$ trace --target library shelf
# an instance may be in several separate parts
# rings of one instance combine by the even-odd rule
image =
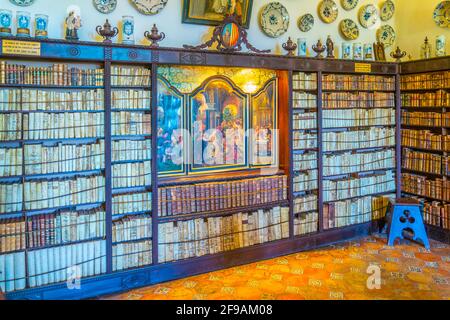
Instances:
[[[266,54],[229,53],[173,48],[152,48],[141,46],[109,45],[90,42],[71,42],[59,40],[40,40],[41,52],[39,57],[29,56],[0,54],[1,60],[55,63],[73,63],[93,66],[104,69],[102,86],[72,86],[0,85],[3,90],[42,89],[60,92],[101,89],[104,94],[104,110],[92,111],[104,114],[104,133],[103,137],[36,140],[26,140],[0,141],[0,147],[9,148],[21,147],[25,144],[73,143],[78,144],[96,143],[100,139],[104,139],[105,145],[104,175],[105,179],[105,200],[97,203],[29,211],[12,212],[0,215],[0,222],[14,215],[27,220],[29,216],[52,214],[66,210],[80,211],[100,208],[105,210],[105,238],[106,253],[100,257],[106,261],[106,273],[97,276],[82,278],[81,290],[69,290],[65,282],[34,288],[28,287],[6,293],[9,299],[79,299],[120,292],[135,288],[229,267],[253,262],[311,249],[369,234],[373,229],[374,221],[331,230],[323,230],[323,155],[338,155],[345,152],[362,152],[396,148],[401,151],[399,144],[385,147],[365,148],[324,152],[322,93],[332,93],[333,90],[323,90],[323,75],[334,74],[360,75],[355,69],[356,61],[342,60],[289,57]],[[279,171],[267,174],[257,169],[249,169],[238,172],[207,173],[178,177],[158,176],[157,154],[158,120],[158,69],[168,65],[193,67],[200,66],[218,67],[261,68],[276,71],[278,78],[279,121],[281,134],[279,156]],[[284,175],[288,177],[288,200],[264,205],[268,209],[279,206],[289,207],[289,238],[206,256],[168,263],[158,263],[158,226],[166,221],[164,217],[158,217],[158,190],[163,187],[179,186],[258,178],[262,176]],[[152,222],[151,237],[151,253],[153,265],[113,272],[113,255],[112,226],[113,222],[137,218],[149,216]],[[131,160],[112,161],[113,141],[151,141],[151,188],[138,187],[114,189],[112,183],[114,176],[112,165],[140,164],[145,160]],[[112,135],[112,112],[151,113],[151,135]],[[310,192],[293,192],[294,167],[294,155],[301,156],[310,152],[317,152],[317,188]],[[292,123],[293,115],[310,110],[317,114],[317,147],[295,150]],[[395,77],[395,90],[334,90],[337,92],[383,92],[395,94],[396,112],[400,113],[400,74],[405,68],[410,70],[409,64],[378,62],[367,62],[371,64],[371,75]],[[142,110],[124,109],[113,105],[112,93],[120,90],[136,90],[150,93],[151,108]],[[151,81],[149,85],[139,86],[117,86],[112,83],[112,68],[118,67],[149,69]],[[151,210],[135,211],[118,215],[113,213],[113,203],[116,198],[129,195],[143,194],[151,199]],[[314,212],[318,213],[317,232],[299,236],[294,235],[294,217]],[[317,75],[317,89],[293,89],[293,75],[301,72]],[[297,214],[293,212],[294,200],[309,196],[317,196],[318,209]],[[316,95],[317,108],[295,109],[296,99],[292,95],[303,92]],[[208,213],[217,216],[228,216],[234,212],[258,210],[256,206]],[[0,38],[0,48],[5,39],[24,42],[37,41],[33,39]],[[400,118],[397,116],[396,137],[400,136]],[[400,180],[396,174],[397,190],[392,190],[400,195]],[[175,216],[176,220],[188,219],[188,216]],[[396,161],[398,171],[402,160],[398,157]],[[43,113],[52,113],[51,110],[38,110]],[[194,213],[190,219],[202,216]],[[135,240],[140,241],[150,240],[150,237]],[[26,248],[23,252],[27,255],[30,248]],[[27,114],[27,110],[14,113]],[[369,195],[375,197],[389,193]],[[78,113],[75,109],[66,113]]]

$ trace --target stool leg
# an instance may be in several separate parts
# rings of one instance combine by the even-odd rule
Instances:
[[[401,208],[397,207],[395,207],[393,211],[391,220],[389,225],[388,246],[394,246],[394,243],[397,237],[398,238],[403,239],[402,228],[402,227],[399,220],[403,212]]]

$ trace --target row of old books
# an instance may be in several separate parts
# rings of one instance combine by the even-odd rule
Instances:
[[[112,251],[113,255],[112,259],[113,267],[112,265],[113,271],[117,271],[146,266],[152,264],[152,240],[142,240],[144,241],[125,243],[121,243],[113,245]]]
[[[317,88],[317,74],[315,73],[307,73],[297,72],[293,74],[293,90],[316,90]]]
[[[34,181],[30,182],[9,184],[0,184],[0,213],[22,211],[22,202],[24,202],[24,210],[34,210],[67,206],[73,206],[81,204],[103,202],[105,198],[104,189],[104,176],[91,176],[89,177],[78,177],[67,179]]]
[[[402,167],[406,169],[428,173],[442,175],[440,174],[446,175],[448,172],[448,158],[437,154],[413,151],[413,150],[406,148],[403,149],[402,163]]]
[[[395,168],[396,165],[395,160],[395,149],[389,149],[373,152],[354,153],[348,152],[335,155],[324,155],[323,160],[323,176],[333,176],[341,174],[346,174],[378,170]]]
[[[25,140],[58,139],[81,138],[85,138],[104,137],[104,113],[43,113],[35,112],[37,113],[24,114],[23,117],[23,134]]]
[[[130,86],[149,87],[151,84],[151,70],[143,67],[136,67],[120,66],[114,65],[111,69],[111,84],[114,86]]]
[[[104,110],[104,89],[73,91],[45,91],[37,89],[23,89],[21,97],[22,101],[22,111],[100,111]]]
[[[317,113],[313,112],[309,112],[305,113],[295,113],[292,120],[293,126],[293,130],[312,129],[318,128],[317,127]]]
[[[22,175],[22,170],[23,152],[22,148],[0,148],[0,177],[5,177]]]
[[[317,95],[312,94],[303,92],[298,92],[294,91],[293,94],[293,108],[296,109],[312,109],[317,108]]]
[[[8,219],[0,220],[0,253],[6,253],[16,251],[24,250],[26,246],[26,221],[22,218],[15,219]]]
[[[10,292],[25,289],[27,273],[30,287],[38,287],[55,283],[63,282],[68,280],[75,285],[81,278],[99,275],[106,272],[106,243],[103,239],[98,241],[88,242],[63,246],[58,246],[44,249],[28,251],[27,256],[28,264],[25,263],[25,252],[12,253],[8,254],[0,255],[0,287],[3,292]]]
[[[276,207],[269,210],[260,210],[248,213],[239,213],[227,216],[193,220],[172,222],[159,224],[158,229],[158,262],[161,263],[196,257],[228,251],[287,238],[289,237],[289,208]]]
[[[442,151],[446,151],[450,150],[450,136],[445,135],[435,134],[428,130],[418,130],[402,129],[402,146],[406,147],[415,148],[419,148],[429,150]]]
[[[112,203],[112,210],[113,216],[116,215],[136,213],[144,212],[148,212],[152,211],[152,192],[146,192],[144,193],[134,193],[117,195],[113,196]]]
[[[147,186],[151,186],[152,181],[151,166],[151,161],[144,161],[146,162],[128,163],[120,164],[116,164],[112,166],[112,180],[113,188],[123,188],[130,187]]]
[[[89,144],[67,144],[59,143],[54,146],[46,146],[42,144],[30,144],[24,145],[25,175],[56,173],[97,170],[105,167],[105,147],[104,140],[100,139],[97,143]]]
[[[294,200],[294,205],[293,210],[294,214],[307,213],[305,212],[316,211],[318,210],[318,198],[316,194],[310,194],[305,196],[297,197]]]
[[[151,92],[143,90],[129,90],[125,91],[119,90],[113,90],[112,93],[112,109],[139,109],[146,110],[150,111],[151,105]]]
[[[438,178],[433,180],[421,175],[405,173],[402,173],[402,191],[408,193],[420,196],[432,198],[436,200],[446,201],[450,201],[450,181]]]
[[[394,171],[388,171],[378,174],[373,174],[356,178],[347,178],[332,180],[323,180],[324,188],[324,201],[328,202],[335,201],[344,200],[349,198],[362,197],[369,195],[390,192],[396,189],[394,175]]]
[[[0,254],[0,288],[2,292],[10,292],[25,289],[26,285],[26,275],[25,256],[25,252],[16,252],[18,253]]]
[[[293,149],[296,150],[313,149],[317,148],[317,134],[315,133],[310,133],[299,131],[294,131],[293,134]]]
[[[439,227],[446,229],[450,229],[450,204],[445,204],[441,202],[437,201],[430,201],[422,200],[423,206],[423,212],[424,222],[427,224]]]
[[[146,114],[138,112],[113,112],[111,116],[112,120],[112,136],[135,135],[151,135],[151,114]]]
[[[427,107],[435,108],[438,107],[450,107],[450,92],[442,91],[444,90],[440,90],[436,92],[414,93],[405,93],[401,95],[402,103],[402,107],[416,107],[414,108],[422,107],[426,108]]]
[[[323,90],[349,90],[347,91],[355,90],[376,90],[391,91],[395,90],[395,78],[388,76],[362,75],[350,75],[332,74],[328,74],[323,76]]]
[[[310,170],[308,171],[295,173],[293,180],[293,191],[295,192],[299,192],[312,191],[317,189],[318,187],[318,170]]]
[[[287,176],[274,176],[234,181],[198,184],[172,187],[166,187],[158,188],[158,210],[160,216],[169,216],[185,214],[205,212],[272,203],[282,201],[287,199]]]
[[[0,84],[12,84],[35,85],[50,85],[66,87],[73,86],[103,86],[103,78],[104,70],[97,68],[85,69],[65,64],[54,64],[50,66],[39,66],[39,67],[27,65],[11,64],[5,61],[0,61]]]
[[[314,169],[317,169],[318,165],[317,160],[317,152],[306,152],[308,153],[300,154],[294,154],[293,157],[293,165],[294,171],[302,171]]]
[[[19,140],[22,138],[22,134],[21,130],[22,126],[22,115],[18,113],[8,114],[4,114],[0,113],[0,141],[6,141]]]
[[[112,141],[112,161],[117,162],[126,161],[151,160],[151,139],[146,139],[144,140],[118,140]]]
[[[113,221],[112,228],[112,241],[116,243],[117,242],[124,242],[137,240],[145,238],[150,238],[152,235],[152,217],[149,215],[140,215],[138,216],[128,216],[119,220]]]
[[[386,195],[382,196],[372,197],[372,218],[373,220],[377,220],[384,219],[392,209],[392,204],[396,199],[396,193]]]
[[[412,90],[429,89],[450,88],[450,71],[442,71],[440,72],[426,73],[420,74],[406,75],[402,76],[401,83],[401,90]]]
[[[327,92],[323,94],[322,99],[323,109],[349,109],[372,108],[395,108],[395,93],[379,92]]]
[[[359,127],[362,126],[391,126],[395,125],[396,121],[395,117],[396,113],[395,109],[386,109],[375,108],[373,109],[354,109],[332,110],[323,110],[323,128]]]
[[[73,285],[82,278],[89,277],[102,274],[106,272],[106,240],[97,240],[99,241],[86,242],[37,250],[28,251],[28,274],[30,287],[38,287],[49,284],[62,282],[69,280]]]
[[[96,209],[74,211],[76,210],[63,210],[55,214],[39,215],[28,218],[27,222],[28,248],[44,247],[58,245],[73,242],[85,241],[90,239],[103,238],[105,235],[105,223],[106,215],[104,209],[98,208]]]
[[[324,205],[323,219],[324,223],[324,229],[330,229],[343,227],[368,222],[372,220],[372,196],[355,199],[328,203]]]
[[[396,144],[395,128],[369,128],[371,129],[364,130],[340,132],[325,132],[323,135],[323,144],[325,152],[337,151],[341,151],[353,149],[361,149],[383,147],[390,147]]]
[[[450,126],[450,114],[445,112],[445,114],[434,112],[409,112],[402,110],[402,125],[418,126],[439,127],[443,126],[443,122],[445,122],[445,126]]]
[[[318,220],[318,212],[307,212],[309,213],[304,213],[296,214],[294,218],[294,235],[297,236],[305,235],[317,232],[319,223]]]

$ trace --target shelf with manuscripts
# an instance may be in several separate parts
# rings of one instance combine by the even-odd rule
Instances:
[[[449,123],[450,91],[448,90],[450,82],[450,70],[445,70],[403,75],[401,80],[402,96],[402,124],[405,129],[402,132],[402,145],[403,149],[402,166],[402,192],[417,198],[422,202],[425,223],[448,233],[450,228],[449,224],[450,218],[448,212],[448,201],[450,201],[448,179],[448,160],[450,148],[448,132]]]
[[[102,114],[103,134],[98,136],[88,134],[84,137],[51,136],[46,139],[39,134],[31,138],[5,139],[0,145],[6,149],[21,149],[23,159],[24,145],[53,147],[57,146],[103,144],[104,153],[97,176],[105,176],[105,200],[89,204],[20,210],[15,218],[19,221],[36,219],[35,226],[39,230],[29,234],[35,243],[31,248],[25,238],[25,248],[13,252],[10,244],[3,256],[12,255],[7,257],[9,267],[24,258],[33,264],[46,258],[50,264],[42,270],[29,270],[27,262],[25,277],[20,269],[6,292],[10,298],[33,294],[48,297],[55,295],[92,297],[99,290],[119,290],[159,282],[198,272],[198,263],[210,270],[233,264],[292,252],[318,244],[368,232],[370,226],[355,219],[324,231],[322,200],[322,155],[333,153],[340,154],[351,148],[331,149],[326,153],[322,145],[322,89],[321,69],[353,72],[354,62],[343,62],[342,68],[332,61],[265,56],[267,71],[253,56],[242,54],[233,55],[162,48],[155,50],[141,47],[107,46],[80,43],[72,44],[60,43],[64,58],[47,49],[56,45],[51,41],[44,41],[43,56],[61,61],[80,58],[82,68],[98,62],[98,68],[104,70],[105,80],[89,86],[82,83],[62,88],[47,79],[39,83],[24,84],[14,83],[0,85],[0,89],[15,90],[44,89],[49,92],[103,92],[103,108],[84,108],[56,103],[46,109],[4,110],[0,105],[0,114],[18,114],[22,115],[41,114]],[[255,140],[258,157],[234,164],[233,168],[186,167],[175,175],[159,175],[159,157],[164,154],[170,160],[170,151],[159,153],[161,115],[177,117],[176,105],[180,100],[189,112],[181,115],[184,125],[189,127],[193,114],[199,120],[203,106],[212,118],[208,125],[222,124],[221,113],[234,115],[232,105],[249,107],[246,123],[258,122],[260,127],[280,130],[279,143],[271,143],[263,132],[248,139],[250,147]],[[60,241],[60,231],[45,232],[54,225],[60,224],[58,214],[66,215],[65,211],[76,212],[104,210],[104,234],[78,230],[71,231],[76,235]],[[61,176],[85,172],[88,177],[91,170],[62,172],[62,168],[50,168],[45,175],[53,178],[45,179],[39,174],[25,173],[25,166],[6,168],[8,178],[32,177],[29,182],[58,180]],[[83,280],[82,291],[70,292],[65,289],[62,271],[74,265],[86,266],[81,272]],[[167,208],[167,190],[175,189],[175,208],[187,209],[165,216],[159,216],[164,188]],[[293,65],[300,71],[306,62],[305,74],[317,76],[302,88],[290,83]],[[373,87],[361,88],[350,99],[347,109],[373,109],[371,105],[360,103],[362,95],[374,93]],[[314,190],[304,190],[293,172],[300,173],[316,171]],[[364,144],[363,138],[355,153],[387,151],[388,147],[380,143]],[[201,191],[195,194],[195,187],[203,183],[221,187],[212,190],[213,197],[207,205]],[[55,255],[78,257],[77,251],[86,252],[85,264],[67,258],[63,264],[55,265]],[[396,65],[372,63],[376,74],[395,73]],[[226,191],[239,183],[238,193],[248,199],[229,199]],[[203,75],[196,77],[193,57],[204,59]],[[307,129],[302,125],[294,131],[291,115],[296,114],[300,123],[311,121],[315,124]],[[278,166],[268,174],[263,167],[279,154]],[[67,57],[63,52],[70,52],[70,46],[79,46],[79,58]],[[311,163],[315,159],[316,164],[304,169],[301,161],[294,162],[294,156],[302,156],[305,163]],[[287,180],[280,184],[266,182],[259,185],[251,180]],[[378,96],[377,109],[389,109],[391,101],[382,104]],[[371,214],[373,219],[382,218],[385,212],[381,209]],[[44,64],[40,58],[33,58],[27,65]],[[14,151],[8,151],[8,159],[21,157]],[[374,199],[383,202],[385,193],[380,192]],[[181,73],[179,64],[185,64],[189,72]],[[349,167],[349,175],[362,168]],[[1,222],[12,219],[9,215],[2,215]],[[24,278],[26,287],[34,290],[20,290]],[[200,92],[206,97],[206,104],[202,104]],[[164,101],[172,106],[161,110]],[[271,147],[268,154],[263,153],[265,146]],[[274,113],[271,105],[277,105],[278,113]],[[129,181],[132,176],[139,179],[136,183]],[[370,169],[379,169],[376,162]],[[266,189],[266,196],[257,190]],[[225,110],[217,109],[223,102]],[[372,122],[358,126],[373,126]],[[376,140],[383,136],[372,134]],[[88,101],[84,96],[76,100]],[[79,230],[83,222],[76,222]],[[15,64],[22,64],[11,57]]]
[[[322,157],[323,211],[323,229],[328,230],[368,222],[381,215],[375,213],[381,211],[386,212],[387,206],[378,205],[386,199],[395,197],[396,187],[395,173],[397,156],[395,147],[397,130],[396,109],[396,82],[393,76],[338,74],[324,74],[322,80],[323,87],[322,96],[322,139],[323,153]]]

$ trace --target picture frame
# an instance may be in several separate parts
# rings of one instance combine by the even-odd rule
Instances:
[[[184,0],[183,5],[182,23],[203,25],[216,26],[221,24],[224,18],[228,15],[236,13],[242,17],[242,27],[248,29],[250,24],[252,10],[253,4],[253,0]],[[226,7],[226,4],[235,6],[231,9]]]

